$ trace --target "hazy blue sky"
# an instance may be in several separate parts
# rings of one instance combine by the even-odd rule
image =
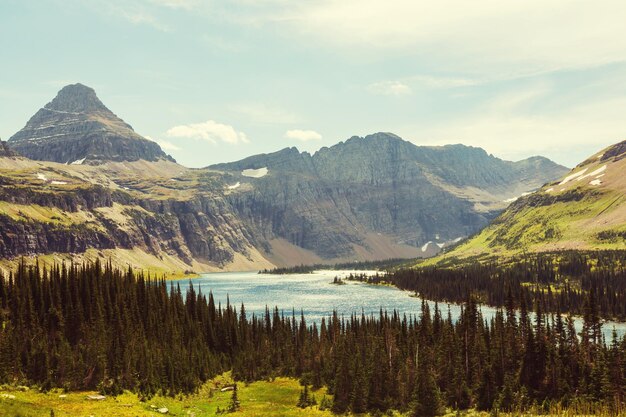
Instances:
[[[171,0],[0,0],[0,138],[8,139],[65,84],[81,82],[94,88],[103,102],[141,134],[157,140],[184,165],[201,166],[292,146],[310,152],[356,135],[391,131],[417,144],[461,143],[479,146],[500,157],[514,160],[540,153],[570,167],[606,145],[626,139],[626,1],[529,0],[489,1],[345,0],[243,0],[221,1]]]

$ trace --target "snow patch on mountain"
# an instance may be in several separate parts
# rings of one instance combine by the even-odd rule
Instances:
[[[605,165],[603,165],[603,166],[599,168],[588,174],[581,176],[578,179],[577,177],[577,181],[580,181],[587,178],[596,176],[601,174],[606,170],[607,166]]]
[[[519,199],[519,198],[527,196],[533,193],[534,192],[525,192],[520,195],[521,196],[510,198],[502,201],[506,203],[511,203]]]
[[[241,172],[241,175],[252,178],[261,178],[268,174],[268,172],[269,172],[267,167],[261,167],[263,168],[255,169],[246,169]]]
[[[589,168],[586,168],[582,170],[568,176],[563,179],[559,184],[560,185],[564,185],[572,180],[573,180],[585,174],[588,169]]]
[[[429,245],[435,242],[430,241],[428,242],[424,245],[421,247],[421,251],[423,252],[427,252],[425,251],[427,250]]]

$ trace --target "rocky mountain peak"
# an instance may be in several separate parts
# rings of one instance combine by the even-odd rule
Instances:
[[[97,164],[109,161],[132,161],[141,160],[154,161],[165,159],[173,161],[171,157],[163,152],[158,144],[139,135],[125,122],[108,109],[100,100],[93,89],[82,84],[74,84],[63,87],[54,99],[38,111],[27,123],[25,127],[9,139],[11,148],[29,159],[68,163],[84,163]]]
[[[110,111],[100,100],[97,96],[95,90],[82,84],[78,83],[65,86],[60,90],[55,98],[43,108],[58,111],[81,113],[100,112],[105,112],[110,113]]]

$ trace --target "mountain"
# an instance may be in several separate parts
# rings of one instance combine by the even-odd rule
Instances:
[[[456,145],[440,147],[419,147],[388,132],[353,138],[311,154],[292,148],[201,169],[189,169],[178,164],[162,152],[158,145],[141,137],[103,105],[90,88],[77,84],[63,88],[54,100],[42,108],[8,144],[24,157],[10,157],[2,143],[0,159],[0,261],[0,267],[14,265],[23,256],[47,261],[109,259],[116,265],[147,269],[159,273],[174,271],[250,270],[306,263],[324,263],[431,255],[486,226],[513,199],[562,175],[568,170],[544,158],[535,157],[519,162],[503,161],[478,148]]]
[[[626,140],[607,148],[590,157],[558,180],[547,184],[536,192],[518,199],[489,226],[476,236],[434,261],[473,257],[506,256],[529,252],[541,252],[567,250],[626,249],[626,243],[626,151]]]
[[[264,251],[281,259],[294,256],[298,249],[305,249],[326,260],[340,260],[429,255],[481,229],[507,205],[506,201],[525,192],[535,189],[564,173],[566,169],[544,158],[537,157],[519,162],[508,162],[489,155],[482,149],[458,145],[439,147],[420,147],[389,133],[378,133],[363,138],[354,137],[329,148],[324,148],[312,155],[290,148],[271,154],[253,156],[237,162],[215,165],[208,168],[229,174],[232,187],[226,198],[260,242],[268,242]]]
[[[13,157],[17,156],[17,153],[12,150],[8,145],[7,143],[1,140],[0,141],[0,157]]]
[[[47,263],[104,259],[122,267],[130,266],[159,274],[172,273],[179,275],[187,271],[245,270],[274,266],[255,249],[258,245],[223,197],[223,183],[219,174],[188,169],[168,160],[109,162],[97,165],[71,165],[16,158],[0,157],[0,270],[13,268],[22,257]]]
[[[126,123],[107,108],[98,98],[93,89],[81,84],[72,84],[60,90],[56,97],[42,108],[27,122],[26,126],[9,139],[12,149],[29,159],[65,163],[100,163],[106,161],[133,161],[142,159],[147,161],[172,160],[170,156],[166,155],[156,143],[140,136]]]

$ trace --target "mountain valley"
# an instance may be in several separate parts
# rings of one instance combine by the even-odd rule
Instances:
[[[563,175],[567,169],[538,156],[517,162],[503,161],[478,148],[456,145],[437,147],[416,146],[388,132],[353,138],[311,154],[292,148],[201,169],[190,169],[178,164],[155,143],[135,133],[130,126],[105,107],[91,88],[77,84],[65,87],[1,148],[0,160],[0,255],[6,268],[15,265],[23,256],[45,260],[108,258],[116,265],[129,266],[159,273],[226,270],[247,270],[312,263],[432,256],[442,249],[482,229],[517,197]]]

